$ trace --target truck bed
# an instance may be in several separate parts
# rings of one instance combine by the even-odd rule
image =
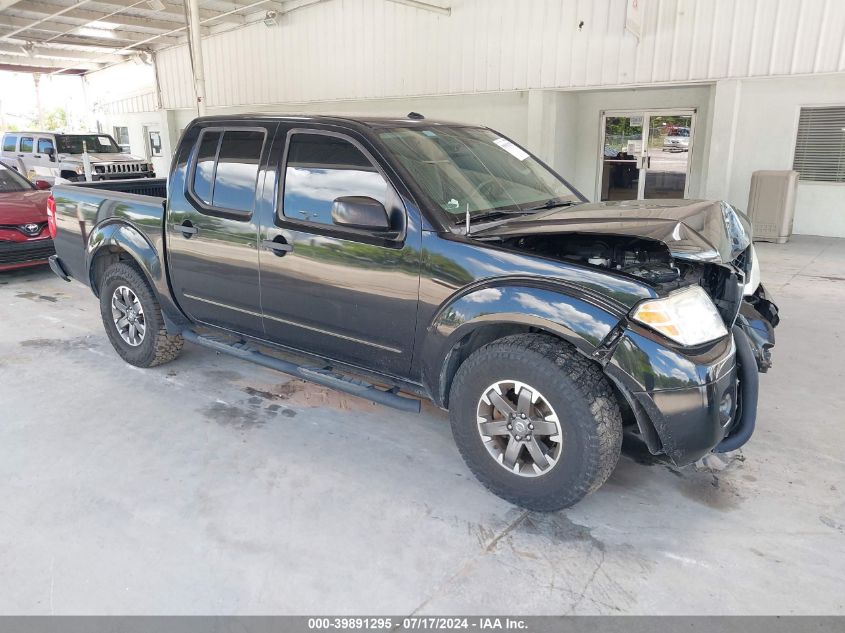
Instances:
[[[87,256],[103,242],[108,243],[114,231],[125,231],[129,228],[121,224],[109,226],[108,219],[119,218],[134,228],[147,243],[147,248],[158,254],[163,245],[164,206],[166,198],[166,178],[57,184],[52,191],[56,204],[57,237],[54,241],[57,254],[69,276],[89,285]]]

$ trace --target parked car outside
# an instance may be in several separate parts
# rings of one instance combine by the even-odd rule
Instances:
[[[417,411],[422,397],[449,411],[454,440],[472,472],[495,494],[532,510],[553,510],[571,505],[603,484],[617,463],[625,427],[639,434],[652,453],[663,453],[679,465],[742,446],[754,433],[759,372],[769,369],[778,313],[761,284],[748,219],[724,201],[670,200],[590,203],[568,182],[511,140],[488,128],[429,121],[413,113],[406,119],[244,115],[195,119],[182,136],[168,179],[58,185],[49,211],[58,254],[49,261],[56,275],[88,284],[99,299],[103,324],[114,349],[129,364],[148,368],[176,359],[184,340],[407,411]],[[285,360],[288,351],[309,362]],[[396,420],[397,442],[404,436]]]
[[[143,158],[135,157],[125,153],[111,135],[95,133],[75,134],[63,134],[51,132],[8,132],[3,136],[1,157],[8,159],[20,159],[24,164],[27,176],[32,179],[42,179],[52,184],[58,179],[73,181],[86,180],[86,173],[83,153],[87,151],[91,166],[91,177],[94,181],[150,177],[155,177],[153,165]]]
[[[690,129],[687,127],[676,127],[664,138],[663,151],[685,152],[689,151],[690,139]]]
[[[47,229],[47,205],[50,185],[45,181],[38,181],[34,184],[6,165],[5,161],[0,163],[0,271],[46,264],[49,257],[54,254],[53,242]]]

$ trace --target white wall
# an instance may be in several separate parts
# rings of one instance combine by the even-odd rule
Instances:
[[[845,74],[820,77],[799,77],[719,82],[715,87],[717,107],[713,123],[713,148],[719,150],[711,152],[711,182],[706,190],[711,197],[722,195],[744,209],[747,205],[752,172],[759,170],[792,170],[800,106],[845,104]],[[845,183],[820,183],[800,182],[798,186],[794,228],[795,233],[845,237]],[[714,164],[720,164],[724,167],[717,173]]]
[[[281,16],[281,23],[268,29],[262,22],[202,39],[208,104],[215,106],[342,100],[554,88],[582,88],[704,81],[735,77],[786,75],[845,71],[843,43],[845,4],[842,0],[642,0],[644,29],[640,40],[625,30],[626,0],[450,0],[450,17],[382,0],[331,0]],[[194,97],[187,46],[181,45],[156,53],[164,108],[191,107]]]
[[[523,144],[527,143],[528,129],[528,97],[526,92],[508,92],[467,95],[457,95],[395,99],[337,101],[318,103],[294,103],[257,106],[246,106],[209,108],[208,115],[232,113],[263,112],[295,114],[319,114],[404,117],[411,111],[419,112],[428,118],[473,123],[489,126]],[[188,109],[176,110],[176,125],[180,131],[196,116],[196,111]]]

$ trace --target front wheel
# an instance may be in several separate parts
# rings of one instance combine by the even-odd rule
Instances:
[[[139,367],[151,367],[171,361],[179,355],[183,345],[183,339],[180,335],[172,336],[167,333],[158,301],[146,280],[136,268],[128,263],[120,262],[109,267],[104,274],[100,289],[101,317],[112,346],[126,362]]]
[[[571,506],[604,483],[614,469],[619,457],[622,440],[621,416],[612,388],[599,367],[560,341],[546,335],[527,334],[507,337],[493,342],[474,352],[459,368],[450,391],[450,420],[455,441],[468,466],[485,486],[500,497],[531,510],[552,511]]]

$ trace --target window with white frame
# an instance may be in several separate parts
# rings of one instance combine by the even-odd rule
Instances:
[[[823,107],[801,107],[793,166],[799,173],[800,180],[822,182],[845,182],[845,106],[827,106]]]
[[[130,153],[130,144],[128,127],[124,126],[116,126],[113,128],[115,139],[123,152]]]

